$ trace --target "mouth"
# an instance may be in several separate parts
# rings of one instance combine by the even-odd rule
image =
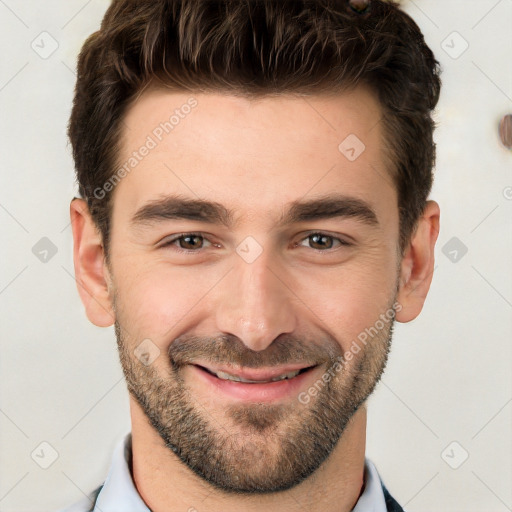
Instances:
[[[214,370],[204,366],[196,365],[201,369],[218,378],[224,380],[253,384],[260,384],[292,379],[303,373],[308,371],[317,366],[318,365],[314,365],[293,370],[274,370],[270,372],[260,372],[260,378],[247,378],[242,375],[251,373],[255,376],[258,372],[245,371],[236,373],[219,370]],[[262,374],[265,373],[273,373],[278,375],[265,378]]]
[[[189,367],[193,373],[191,377],[208,394],[215,400],[222,399],[250,402],[272,402],[280,400],[289,400],[295,398],[304,390],[313,383],[315,376],[322,365],[318,364],[309,366],[299,365],[275,368],[257,369],[226,367],[213,367],[208,362],[208,367],[201,364],[190,364]]]

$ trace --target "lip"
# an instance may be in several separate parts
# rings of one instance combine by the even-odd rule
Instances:
[[[210,389],[214,390],[217,397],[220,392],[223,396],[240,401],[259,402],[269,402],[286,399],[292,397],[297,397],[301,391],[307,388],[309,381],[312,381],[316,372],[320,367],[320,365],[312,367],[293,378],[274,382],[258,383],[246,383],[221,379],[210,373],[202,367],[194,364],[188,365],[193,373],[192,378],[201,383],[203,383]],[[289,368],[287,367],[281,367],[276,375],[274,371],[274,376],[282,374],[282,368]],[[304,368],[304,366],[296,367],[294,369]]]
[[[209,362],[204,364],[199,361],[195,365],[203,367],[212,372],[216,373],[220,371],[227,373],[231,375],[240,377],[247,380],[262,380],[260,381],[268,380],[297,370],[301,370],[316,365],[316,363],[306,364],[294,364],[282,366],[274,368],[253,369],[249,368],[243,368],[231,366],[224,366]]]

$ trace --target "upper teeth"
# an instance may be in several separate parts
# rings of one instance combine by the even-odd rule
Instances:
[[[250,380],[221,371],[214,372],[218,377],[225,380],[229,380],[242,382],[247,383],[261,383],[277,381],[285,379],[290,379],[296,376],[300,372],[300,368],[299,370],[293,371],[273,378],[269,380]]]

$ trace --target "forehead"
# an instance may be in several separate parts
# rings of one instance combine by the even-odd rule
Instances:
[[[383,148],[380,105],[372,92],[364,88],[334,95],[310,96],[286,95],[251,98],[219,93],[191,93],[152,88],[140,95],[127,110],[124,120],[117,166],[126,170],[114,191],[114,207],[120,200],[136,211],[147,199],[168,193],[211,199],[234,209],[244,208],[248,214],[258,215],[307,195],[323,195],[334,191],[385,205],[386,200],[396,206],[396,195],[387,167]]]

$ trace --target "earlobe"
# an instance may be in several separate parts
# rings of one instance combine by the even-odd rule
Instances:
[[[114,323],[115,317],[112,305],[108,272],[106,268],[103,247],[101,237],[91,216],[86,202],[82,199],[74,198],[70,205],[70,213],[74,244],[73,255],[76,282],[78,291],[85,308],[88,319],[95,325],[101,327],[108,327]]]
[[[396,314],[396,320],[400,322],[409,322],[418,316],[422,309],[431,283],[434,269],[434,254],[435,244],[439,233],[440,207],[435,201],[427,201],[423,214],[418,221],[417,226],[402,259],[399,280],[399,288],[397,299],[402,308]]]

